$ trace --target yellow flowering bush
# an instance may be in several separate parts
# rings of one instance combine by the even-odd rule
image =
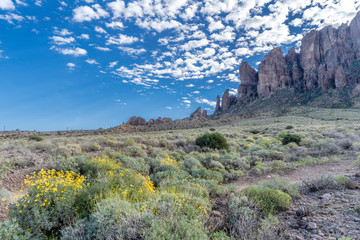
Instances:
[[[168,165],[176,167],[179,167],[179,163],[174,159],[173,159],[168,156],[165,158],[161,159],[160,164],[161,165]]]
[[[101,157],[97,157],[87,160],[83,167],[83,171],[87,174],[87,176],[94,178],[100,173],[113,172],[122,167],[122,163],[118,162],[111,158],[107,156],[103,156]]]
[[[75,219],[76,212],[73,206],[78,192],[84,187],[85,177],[74,172],[67,172],[52,170],[48,170],[46,171],[42,169],[40,172],[28,175],[23,184],[29,188],[28,193],[24,196],[16,203],[12,205],[10,211],[11,217],[17,218],[20,226],[24,229],[26,229],[39,237],[44,236],[56,236],[61,228],[63,226],[68,224]]]

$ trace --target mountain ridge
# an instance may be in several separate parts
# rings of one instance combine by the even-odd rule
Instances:
[[[328,26],[320,30],[312,30],[305,35],[301,41],[300,51],[296,52],[295,48],[291,48],[285,56],[280,47],[275,48],[268,53],[263,59],[260,64],[257,72],[247,61],[241,62],[239,70],[241,83],[240,83],[237,96],[230,95],[228,88],[224,93],[220,101],[220,96],[217,96],[216,104],[214,115],[218,115],[224,112],[230,112],[235,108],[243,108],[256,100],[261,98],[268,99],[279,90],[289,88],[302,95],[320,90],[322,94],[333,89],[343,89],[349,87],[351,91],[350,97],[354,97],[360,94],[360,12],[358,12],[354,19],[349,24],[345,23],[336,28]]]

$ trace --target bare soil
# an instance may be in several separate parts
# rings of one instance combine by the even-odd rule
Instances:
[[[291,184],[301,184],[304,180],[309,179],[330,175],[354,175],[360,171],[356,167],[352,167],[353,160],[342,160],[344,161],[331,162],[319,165],[310,165],[303,167],[297,169],[290,172],[285,172],[278,174],[289,179]],[[251,176],[243,178],[237,181],[232,183],[238,187],[239,191],[248,186],[254,185],[259,182],[264,181],[271,180],[273,175],[264,175],[262,176]]]

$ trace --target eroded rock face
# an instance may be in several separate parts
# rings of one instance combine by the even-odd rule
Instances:
[[[290,85],[294,86],[296,89],[303,90],[304,86],[302,79],[303,79],[303,71],[300,65],[300,54],[295,51],[295,48],[291,48],[288,53],[285,57],[285,60],[288,65],[290,72],[291,79],[291,83]]]
[[[221,111],[220,98],[219,94],[217,97],[215,109],[215,113]]]
[[[227,89],[224,93],[222,98],[222,102],[221,109],[223,110],[227,110],[230,106],[230,98],[229,89]]]
[[[270,53],[266,55],[262,61],[259,66],[259,71],[258,76],[259,78],[257,86],[257,91],[260,96],[268,97],[277,90],[285,87],[286,86],[290,86],[291,80],[290,71],[282,51],[281,48],[274,48]]]
[[[206,110],[202,111],[201,107],[197,108],[190,116],[190,120],[203,120],[208,118],[207,112]]]
[[[222,101],[221,110],[224,111],[229,109],[231,105],[234,105],[236,103],[237,99],[235,96],[230,95],[229,90],[228,88],[224,93],[223,96]]]
[[[171,123],[173,120],[170,118],[166,118],[168,117],[163,118],[159,117],[158,119],[150,119],[147,124],[150,125],[155,125],[160,124]]]
[[[248,64],[248,62],[242,62],[239,69],[240,75],[241,84],[239,85],[238,92],[238,98],[249,97],[247,98],[252,98],[257,96],[257,91],[258,75],[255,69]]]
[[[133,116],[135,117],[132,117],[128,120],[126,124],[128,125],[135,126],[143,126],[147,124],[147,122],[144,118],[140,117],[139,117]]]

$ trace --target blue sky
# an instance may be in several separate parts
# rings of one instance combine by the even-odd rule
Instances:
[[[240,82],[238,71],[241,61],[247,60],[255,69],[264,55],[274,47],[281,46],[285,54],[291,46],[299,47],[299,41],[308,30],[331,24],[337,26],[352,19],[360,7],[360,0],[206,0],[202,1],[186,0],[77,0],[73,1],[49,0],[0,0],[0,129],[43,130],[88,129],[106,128],[118,125],[135,115],[147,118],[168,117],[175,119],[186,117],[199,106],[213,112],[216,96],[222,94],[228,87],[234,95]]]

